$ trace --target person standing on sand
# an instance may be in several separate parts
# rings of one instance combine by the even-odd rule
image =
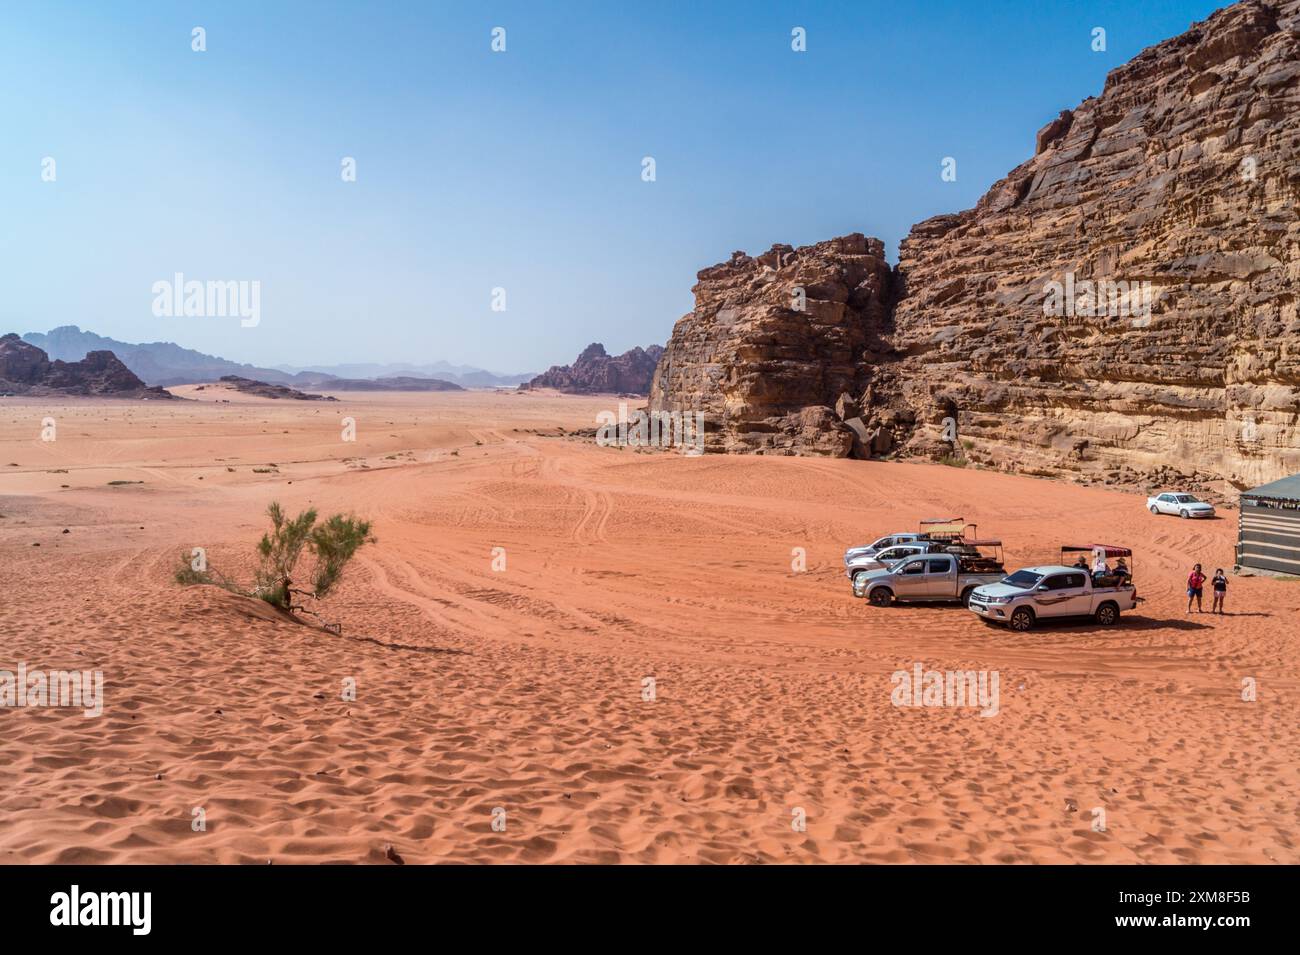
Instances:
[[[1226,594],[1227,584],[1226,576],[1222,568],[1216,570],[1216,574],[1212,580],[1213,595],[1212,608],[1212,613],[1216,612],[1222,615],[1224,612],[1223,607]]]
[[[1188,604],[1186,612],[1190,613],[1193,600],[1195,600],[1198,613],[1203,612],[1202,599],[1203,585],[1206,579],[1202,571],[1202,565],[1197,563],[1188,578],[1187,585]]]

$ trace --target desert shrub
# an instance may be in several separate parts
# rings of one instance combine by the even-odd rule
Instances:
[[[308,509],[290,520],[277,502],[271,502],[267,512],[272,522],[272,531],[263,535],[258,547],[260,563],[256,573],[257,595],[269,603],[289,611],[307,609],[293,602],[295,596],[323,599],[338,581],[346,564],[370,537],[370,522],[337,514],[318,524],[316,509]],[[305,550],[314,556],[314,565],[306,574],[311,583],[311,590],[294,587],[293,575]]]
[[[316,559],[316,564],[311,575],[312,593],[317,600],[325,597],[340,578],[344,567],[351,559],[359,548],[370,539],[370,522],[335,514],[312,529],[309,546]]]
[[[194,569],[189,554],[181,553],[180,562],[174,573],[174,578],[178,584],[189,585],[213,583],[212,577],[208,572]]]
[[[215,571],[195,571],[187,558],[175,572],[176,582],[183,584],[216,583],[238,593],[259,598],[289,614],[303,612],[319,618],[319,614],[302,602],[307,599],[318,600],[325,598],[339,581],[345,567],[361,546],[374,540],[370,535],[371,523],[338,513],[318,523],[316,509],[308,509],[291,518],[287,516],[278,502],[272,502],[266,511],[272,525],[271,530],[263,535],[257,546],[259,562],[254,575],[254,586],[250,592],[235,586]],[[304,553],[311,556],[310,566],[300,573],[310,584],[310,589],[294,585]],[[326,625],[329,629],[338,630],[337,626]]]
[[[940,464],[959,468],[963,468],[967,466],[968,462],[964,457],[953,455],[944,455],[938,459]]]

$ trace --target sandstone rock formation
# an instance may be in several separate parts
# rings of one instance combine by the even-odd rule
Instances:
[[[1111,71],[1101,95],[1063,112],[1038,132],[1035,155],[990,189],[973,209],[920,222],[902,244],[887,303],[883,260],[854,298],[833,281],[818,323],[791,321],[787,295],[803,278],[766,271],[745,255],[700,274],[695,311],[678,323],[657,373],[651,406],[701,408],[718,415],[711,449],[946,456],[1014,470],[1121,482],[1180,476],[1256,484],[1300,469],[1300,26],[1300,0],[1244,0]],[[879,242],[852,236],[796,251],[794,260],[829,268],[836,243],[853,242],[878,250]],[[843,438],[841,424],[857,415],[857,442]]]
[[[72,395],[134,398],[173,399],[173,395],[161,388],[149,388],[109,351],[91,351],[78,361],[50,361],[43,350],[22,340],[17,334],[9,333],[0,338],[0,394],[40,396],[55,395]]]
[[[662,346],[653,345],[645,349],[636,347],[616,357],[609,356],[601,343],[591,343],[571,366],[553,366],[546,372],[519,386],[520,391],[535,388],[553,388],[563,392],[580,394],[621,393],[644,395],[648,393],[652,374],[664,350]]]
[[[870,386],[873,360],[889,350],[881,337],[886,329],[890,272],[880,240],[854,234],[808,247],[777,245],[756,258],[737,251],[728,262],[700,271],[694,288],[695,308],[678,322],[653,379],[650,407],[659,411],[704,411],[707,450],[788,454],[803,453],[847,456],[861,437],[848,422],[860,419],[858,402]]]
[[[1103,92],[1048,124],[1038,135],[1036,154],[993,187],[974,209],[921,222],[901,245],[894,343],[900,358],[888,375],[889,405],[914,415],[917,425],[898,434],[908,452],[957,453],[987,464],[1054,474],[1095,474],[1120,480],[1170,467],[1184,474],[1216,475],[1250,486],[1300,469],[1300,216],[1300,3],[1247,0],[1146,51],[1108,75]],[[1044,314],[1052,281],[1075,296],[1057,315]],[[1085,283],[1114,282],[1102,295]]]

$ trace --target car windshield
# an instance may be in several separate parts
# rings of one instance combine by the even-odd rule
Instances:
[[[1042,575],[1026,570],[1022,570],[1003,578],[1001,583],[1022,588],[1032,588],[1042,579]]]
[[[1183,504],[1192,503],[1199,503],[1198,499],[1191,495],[1182,494],[1184,495],[1176,495],[1175,499],[1177,503]]]

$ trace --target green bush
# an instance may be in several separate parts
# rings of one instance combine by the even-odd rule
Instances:
[[[363,544],[370,540],[370,522],[336,514],[318,525],[316,509],[308,509],[292,519],[287,518],[278,502],[271,502],[267,512],[272,522],[272,532],[264,534],[258,545],[260,563],[256,573],[256,593],[261,599],[285,610],[306,609],[294,604],[294,595],[322,600],[338,581],[346,564]],[[305,549],[314,556],[314,565],[307,575],[311,583],[311,590],[294,587],[293,575]]]
[[[177,583],[184,585],[206,584],[213,583],[211,575],[206,571],[199,571],[194,569],[189,555],[182,553],[180,557],[180,563],[173,575]]]
[[[301,603],[305,599],[320,600],[326,597],[340,580],[345,567],[362,545],[375,540],[370,535],[371,523],[338,513],[319,523],[315,509],[306,510],[290,519],[277,502],[272,502],[266,511],[272,522],[271,530],[263,535],[257,546],[259,561],[254,577],[254,586],[251,592],[235,587],[214,572],[194,570],[186,557],[175,573],[176,582],[183,584],[216,583],[238,593],[257,597],[287,613],[304,612],[319,617],[318,613]],[[301,575],[310,583],[310,589],[294,585],[304,553],[311,555],[311,563]]]

